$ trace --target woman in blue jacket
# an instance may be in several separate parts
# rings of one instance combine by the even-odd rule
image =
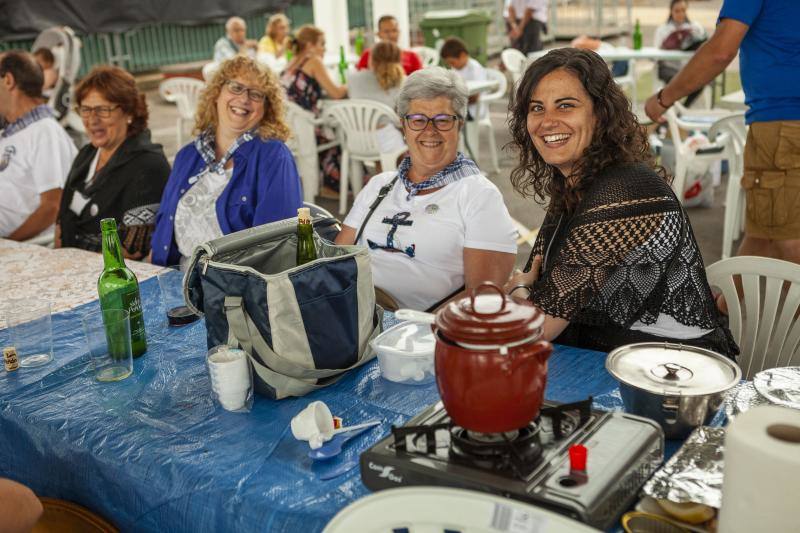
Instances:
[[[297,208],[303,205],[300,181],[292,155],[284,142],[291,134],[284,120],[283,94],[277,79],[271,72],[247,57],[238,56],[223,63],[200,98],[195,129],[197,137],[179,151],[162,197],[152,241],[152,263],[170,265],[187,262],[196,246],[227,234],[263,224],[296,216]]]

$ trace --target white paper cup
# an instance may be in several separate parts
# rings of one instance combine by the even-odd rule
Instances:
[[[230,391],[217,394],[218,400],[224,409],[231,411],[235,411],[240,409],[245,406],[249,390],[245,389],[240,391]]]
[[[297,415],[291,421],[290,426],[294,437],[299,440],[309,440],[313,437],[320,435],[328,435],[332,434],[334,427],[333,415],[328,407],[324,402],[318,401],[313,401]]]
[[[222,407],[227,410],[235,411],[245,407],[252,385],[251,375],[247,356],[242,350],[224,346],[217,346],[208,351],[207,363],[211,380],[211,387]]]

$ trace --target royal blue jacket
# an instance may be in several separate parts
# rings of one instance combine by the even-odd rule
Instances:
[[[298,207],[302,206],[301,182],[291,152],[283,142],[276,140],[264,140],[256,137],[238,147],[232,158],[234,162],[232,177],[216,201],[217,220],[224,235],[263,224],[296,216]],[[193,143],[181,149],[176,156],[167,184],[164,190],[156,220],[156,226],[152,239],[152,263],[162,265],[177,265],[181,256],[174,237],[174,218],[179,200],[194,185],[188,181],[199,173],[207,166]]]

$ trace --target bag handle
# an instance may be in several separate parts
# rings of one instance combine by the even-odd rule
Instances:
[[[338,369],[315,369],[302,366],[278,355],[267,344],[244,307],[243,298],[236,296],[227,296],[224,301],[224,308],[229,328],[228,345],[241,345],[245,352],[252,354],[257,353],[268,368],[284,376],[297,379],[322,379],[332,377],[357,367],[368,361],[372,358],[363,355],[369,353],[369,349],[359,355],[358,361],[349,367]],[[381,326],[380,320],[370,335],[369,342],[380,333]]]
[[[361,226],[360,226],[353,244],[357,244],[365,228],[367,223],[376,209],[392,189],[399,177],[399,173],[386,185],[381,188],[378,195],[371,205],[367,214],[362,222]]]

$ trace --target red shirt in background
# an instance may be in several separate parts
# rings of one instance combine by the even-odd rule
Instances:
[[[422,69],[422,64],[418,55],[412,51],[406,50],[401,50],[401,63],[406,75],[410,75],[414,71]],[[370,49],[366,49],[363,53],[356,67],[359,70],[363,70],[368,68],[370,53]]]

